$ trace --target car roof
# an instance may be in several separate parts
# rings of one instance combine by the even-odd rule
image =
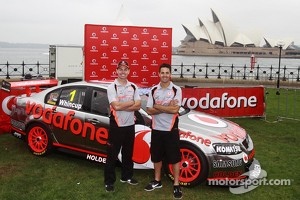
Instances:
[[[98,85],[105,87],[106,89],[108,85],[114,82],[114,80],[101,81],[99,80],[90,80],[88,81],[81,81],[69,83],[66,84],[71,85],[89,85],[100,86]],[[137,85],[138,88],[150,88],[152,87],[136,83],[134,84]]]
[[[115,81],[103,81],[93,80],[91,81],[79,81],[56,86],[51,89],[53,89],[62,88],[60,87],[77,86],[92,86],[100,88],[107,89],[108,85],[114,82]],[[140,95],[147,95],[149,92],[151,88],[143,85],[137,85],[138,89]]]
[[[81,81],[69,83],[64,84],[61,86],[70,86],[77,85],[81,86],[79,85],[88,86],[86,85],[91,86],[97,86],[95,87],[104,86],[102,87],[107,88],[108,85],[112,83],[112,81],[100,81],[94,80],[96,81]]]

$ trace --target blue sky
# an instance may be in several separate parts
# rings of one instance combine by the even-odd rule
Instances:
[[[175,0],[110,0],[4,0],[0,0],[0,22],[1,26],[0,37],[0,41],[16,43],[68,44],[83,45],[84,29],[84,24],[114,24],[118,16],[121,6],[123,5],[127,14],[133,25],[142,26],[169,27],[173,29],[173,46],[178,46],[186,34],[181,24],[198,24],[198,17],[202,20],[212,20],[210,8],[222,14],[242,32],[253,29],[261,31],[264,36],[277,40],[282,40],[288,38],[292,38],[296,45],[300,45],[300,28],[299,24],[300,14],[300,0],[294,0],[277,1],[271,0]]]

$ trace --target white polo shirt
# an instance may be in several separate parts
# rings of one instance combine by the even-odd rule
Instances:
[[[149,95],[147,103],[147,107],[153,107],[154,104],[165,105],[169,105],[170,101],[173,100],[177,100],[178,102],[177,106],[181,106],[182,100],[182,91],[180,87],[175,85],[171,82],[169,86],[166,88],[162,88],[159,84],[153,87],[149,93]],[[161,114],[152,115],[152,128],[156,130],[166,131],[170,131],[175,123],[175,119],[178,117],[178,113],[174,114],[164,113],[159,113]],[[152,93],[153,89],[154,91],[153,96]]]
[[[134,83],[127,81],[127,84],[123,86],[116,79],[113,83],[108,86],[107,90],[107,94],[109,103],[113,102],[114,101],[121,102],[134,101],[141,100],[141,99],[138,93],[138,89],[136,85]],[[110,108],[117,124],[119,127],[123,127],[127,126],[134,125],[135,121],[134,120],[134,111],[116,111],[111,105]]]

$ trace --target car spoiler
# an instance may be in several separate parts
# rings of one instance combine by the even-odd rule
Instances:
[[[50,87],[57,86],[58,84],[58,80],[56,79],[42,79],[44,80],[37,79],[33,79],[35,80],[13,81],[10,82],[6,80],[2,80],[0,94],[0,100],[1,104],[0,111],[0,134],[2,133],[6,133],[10,132],[10,113],[13,102],[13,99],[17,96],[24,94],[26,94],[26,96],[30,96],[32,92],[38,93],[39,92],[45,89]]]

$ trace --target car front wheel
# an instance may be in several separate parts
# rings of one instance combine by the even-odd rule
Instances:
[[[28,128],[27,137],[27,142],[29,149],[34,155],[41,156],[45,155],[50,152],[50,151],[52,148],[52,144],[51,139],[49,136],[50,131],[44,125],[38,124],[33,124]]]
[[[202,152],[201,150],[190,144],[184,143],[182,143],[180,147],[181,155],[182,156],[180,164],[180,172],[179,179],[180,185],[190,187],[197,185],[201,183],[206,180],[208,173],[208,166],[206,158]],[[171,180],[174,180],[172,164],[164,164],[164,168],[166,173]]]

